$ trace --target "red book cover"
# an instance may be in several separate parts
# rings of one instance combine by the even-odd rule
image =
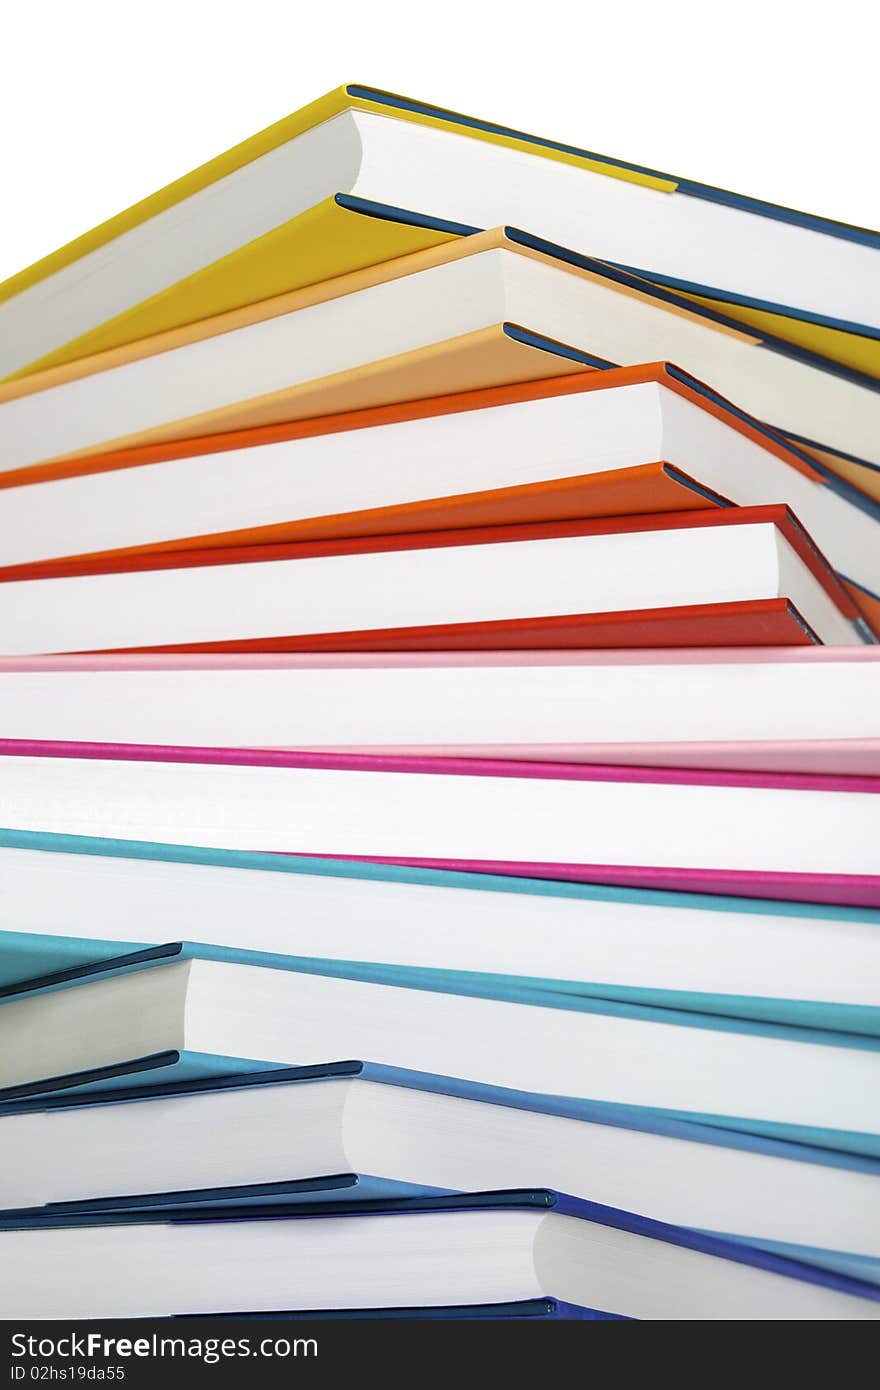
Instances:
[[[280,633],[271,637],[132,649],[137,650],[194,652],[375,651],[501,649],[804,645],[818,640],[785,596],[758,600],[630,611],[362,631],[291,635]],[[859,611],[809,536],[788,508],[782,505],[581,521],[571,521],[302,543],[292,543],[102,559],[49,561],[39,567],[39,579],[190,568],[407,550],[419,550],[544,539],[764,523],[774,525],[847,618],[856,622]],[[0,568],[0,583],[35,578],[34,566]]]

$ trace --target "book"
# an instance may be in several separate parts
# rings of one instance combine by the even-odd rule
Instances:
[[[127,1197],[52,1204],[41,1207],[0,1211],[0,1231],[77,1229],[86,1226],[142,1225],[184,1221],[266,1220],[296,1214],[299,1206],[307,1208],[303,1215],[371,1214],[398,1200],[456,1196],[452,1192],[352,1174],[324,1176],[303,1181],[184,1192],[136,1194]],[[848,1251],[725,1235],[720,1238],[832,1274],[843,1275],[880,1289],[880,1257],[856,1255]],[[718,1233],[704,1230],[701,1234],[714,1236]]]
[[[100,651],[395,651],[582,647],[823,644],[847,646],[878,641],[815,545],[786,507],[762,507],[488,528],[117,558],[44,562],[38,578],[23,578],[15,566],[0,570],[4,601],[0,622],[0,653],[7,655]]]
[[[186,953],[146,952],[111,961],[75,980],[35,982],[0,1002],[0,1102],[36,1109],[46,1094],[93,1095],[153,1079],[167,1067],[166,1082],[198,1076],[216,1079],[274,1066],[320,1066],[331,1056],[361,1057],[405,1080],[414,1072],[493,1088],[494,1094],[558,1095],[665,1111],[669,1117],[712,1122],[711,1116],[727,1117],[736,1129],[759,1134],[773,1132],[804,1142],[818,1132],[827,1146],[872,1153],[880,1136],[875,1077],[880,1038],[658,1009],[631,1010],[610,1001],[577,999],[548,991],[540,1002],[357,979],[293,965],[244,964],[192,946]]]
[[[523,970],[506,971],[425,966],[405,960],[396,964],[374,960],[374,947],[362,953],[368,958],[320,957],[203,942],[168,941],[133,951],[110,941],[41,937],[31,940],[18,933],[0,933],[0,972],[12,982],[0,989],[0,1001],[22,992],[76,983],[96,975],[158,961],[196,958],[246,966],[319,974],[386,985],[614,1015],[690,1024],[708,1019],[711,1026],[726,1027],[730,1020],[802,1030],[808,1039],[814,1031],[852,1040],[880,1038],[880,1007],[874,990],[835,989],[834,983],[819,989],[822,999],[805,999],[797,985],[784,987],[780,997],[731,993],[729,980],[716,992],[682,988],[683,978],[672,988],[595,979],[587,967],[579,979],[576,965],[564,967],[560,976],[532,975]],[[548,968],[546,954],[538,968]],[[870,951],[861,952],[873,962]]]
[[[61,1217],[236,1203],[249,1209],[280,1200],[361,1201],[397,1195],[530,1187],[542,1183],[612,1207],[788,1253],[805,1262],[876,1280],[880,1250],[878,1159],[594,1102],[564,1104],[553,1096],[521,1106],[475,1087],[461,1095],[433,1087],[374,1079],[372,1067],[356,1066],[294,1071],[277,1070],[173,1087],[144,1087],[131,1099],[55,1097],[24,1113],[0,1112],[0,1138],[7,1159],[0,1178],[0,1224],[42,1224]]]
[[[177,748],[2,741],[4,814],[8,829],[345,857],[653,888],[674,888],[880,907],[875,851],[879,807],[877,779],[594,767],[589,765]]]
[[[38,577],[40,561],[73,556],[106,557],[479,526],[700,509],[714,506],[785,503],[793,509],[838,571],[880,595],[879,507],[872,504],[721,401],[707,387],[664,363],[484,391],[228,435],[218,441],[202,440],[192,455],[176,444],[146,451],[143,463],[117,457],[114,471],[32,483],[8,491],[2,500],[7,523],[0,541],[0,565],[31,566]]]
[[[0,726],[8,738],[31,740],[223,747],[272,747],[313,751],[400,754],[848,775],[880,775],[880,647],[511,652],[101,656],[0,658]]]
[[[749,335],[738,327],[619,270],[507,226],[209,319],[0,386],[2,470],[9,482],[45,477],[103,452],[547,377],[662,359],[671,361],[776,430],[816,442],[799,446],[812,457],[818,448],[880,464],[880,403],[874,379]]]
[[[880,1291],[875,1286],[725,1240],[705,1236],[544,1189],[390,1200],[365,1207],[280,1206],[263,1218],[191,1214],[165,1223],[148,1223],[134,1215],[125,1223],[0,1232],[4,1261],[0,1289],[12,1316],[70,1314],[95,1317],[162,1316],[311,1305],[319,1308],[497,1303],[546,1298],[587,1308],[611,1304],[609,1311],[634,1318],[815,1318],[876,1320],[880,1315]],[[47,1260],[54,1270],[50,1290],[44,1285]]]
[[[876,336],[880,306],[865,293],[876,277],[877,234],[775,206],[351,83],[262,132],[24,271],[4,285],[0,371],[6,374],[83,355],[416,250],[512,217],[534,227],[536,233],[685,290],[694,302],[721,306],[757,335],[769,332],[877,374]],[[348,204],[376,213],[389,208],[413,210],[351,224]]]
[[[632,1009],[661,1008],[872,1035],[880,1034],[876,910],[623,888],[396,866],[0,830],[0,873],[4,886],[5,920],[16,928],[0,931],[0,998],[39,978],[70,979],[136,956],[172,958],[189,951],[238,962],[317,970],[353,978],[537,1001],[559,994],[576,1007],[578,1000],[602,999]]]
[[[833,983],[819,990],[821,1000],[803,999],[797,986],[787,985],[779,998],[730,992],[730,981],[714,992],[682,988],[684,977],[672,988],[598,980],[588,967],[579,979],[576,966],[564,967],[559,976],[534,975],[522,970],[507,971],[426,966],[405,959],[397,964],[374,960],[375,947],[363,953],[368,959],[301,955],[200,942],[170,941],[133,951],[108,941],[39,937],[34,942],[17,933],[0,933],[0,971],[11,983],[0,989],[0,1001],[28,991],[76,983],[106,973],[160,961],[196,959],[220,961],[229,964],[318,974],[385,985],[575,1010],[690,1024],[710,1020],[710,1026],[726,1027],[730,1021],[799,1029],[808,1040],[816,1030],[830,1038],[880,1040],[880,1007],[871,988],[852,999],[839,1000]],[[548,968],[546,954],[537,969]]]

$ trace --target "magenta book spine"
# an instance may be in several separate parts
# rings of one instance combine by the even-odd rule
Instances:
[[[364,754],[338,754],[281,750],[30,740],[0,739],[0,756],[36,757],[250,766],[402,774],[662,784],[675,785],[716,786],[880,794],[880,776],[827,776],[803,774],[620,766],[587,763],[519,761],[477,758],[446,758]]]

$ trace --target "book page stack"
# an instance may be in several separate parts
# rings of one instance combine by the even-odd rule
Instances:
[[[3,1316],[82,1319],[239,1314],[389,1318],[876,1319],[880,1302],[880,236],[353,84],[328,95],[67,246],[0,287],[0,1259]]]

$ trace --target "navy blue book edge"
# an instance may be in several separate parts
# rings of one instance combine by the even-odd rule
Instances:
[[[602,1320],[620,1321],[633,1320],[624,1315],[602,1311],[548,1298],[505,1303],[476,1305],[418,1306],[388,1308],[317,1310],[279,1310],[268,1312],[201,1313],[177,1315],[174,1321],[235,1320],[353,1321],[362,1320],[452,1321],[507,1321],[522,1320],[559,1321]]]

